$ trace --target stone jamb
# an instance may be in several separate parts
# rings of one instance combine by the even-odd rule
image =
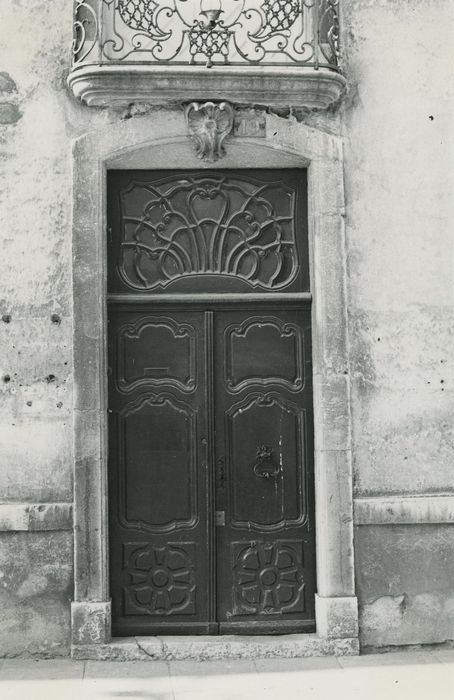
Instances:
[[[338,138],[290,120],[268,115],[266,139],[234,138],[227,143],[227,156],[217,163],[206,165],[195,157],[192,141],[186,136],[183,113],[158,112],[143,117],[115,123],[99,132],[89,134],[76,141],[74,148],[74,236],[73,240],[75,403],[75,484],[74,507],[75,557],[75,594],[72,606],[72,638],[79,657],[97,645],[110,643],[110,608],[108,583],[107,536],[107,483],[106,322],[106,256],[105,183],[107,169],[176,168],[307,167],[309,186],[309,228],[313,305],[313,339],[317,572],[317,639],[357,640],[358,620],[354,583],[352,476],[350,438],[350,400],[347,347],[346,302],[346,264],[345,260],[342,143]],[[300,643],[299,656],[307,655],[310,645],[304,651]],[[331,643],[321,648],[334,649]]]

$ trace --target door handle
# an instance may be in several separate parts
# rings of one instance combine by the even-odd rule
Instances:
[[[256,461],[253,467],[254,474],[259,478],[263,478],[268,479],[272,477],[277,477],[280,473],[281,469],[279,464],[277,464],[273,457],[273,451],[269,446],[262,445],[257,448],[256,455]]]

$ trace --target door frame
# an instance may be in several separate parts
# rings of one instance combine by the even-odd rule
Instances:
[[[352,650],[358,646],[358,614],[354,575],[350,384],[348,354],[347,301],[347,276],[344,221],[343,158],[342,139],[293,120],[266,114],[266,138],[233,138],[227,145],[227,155],[216,163],[205,164],[196,157],[192,142],[188,137],[183,113],[162,111],[138,118],[114,122],[76,140],[73,149],[73,286],[74,422],[74,599],[71,605],[71,620],[73,653],[88,657],[92,648],[111,644],[111,618],[108,583],[107,448],[107,338],[106,279],[107,275],[106,176],[107,169],[170,169],[307,168],[310,266],[313,301],[312,312],[317,584],[316,607],[317,636],[322,640],[352,641]]]

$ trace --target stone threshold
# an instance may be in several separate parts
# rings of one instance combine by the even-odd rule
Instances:
[[[239,636],[235,635],[217,636],[184,636],[140,637],[117,638],[109,643],[102,644],[72,645],[71,655],[73,659],[84,660],[133,661],[156,660],[189,660],[200,661],[232,659],[281,658],[300,658],[322,656],[354,656],[359,654],[359,638],[340,638],[332,639],[321,637],[316,634],[301,634],[299,635],[265,636]]]

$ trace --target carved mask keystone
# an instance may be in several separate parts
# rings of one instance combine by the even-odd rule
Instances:
[[[211,102],[201,103],[193,102],[185,107],[185,114],[189,133],[195,142],[197,157],[210,162],[214,162],[225,155],[225,151],[224,142],[226,138],[232,131],[234,120],[234,108],[227,102],[215,103]]]

